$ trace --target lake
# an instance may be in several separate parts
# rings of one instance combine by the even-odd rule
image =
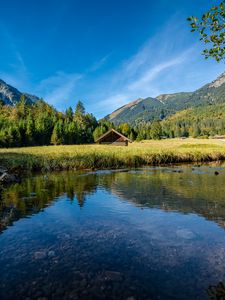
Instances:
[[[149,299],[225,299],[225,167],[218,165],[201,166],[188,165],[168,167],[152,167],[132,170],[110,171],[63,172],[44,174],[31,174],[18,183],[5,188],[1,194],[0,209],[0,299],[37,299],[41,300],[52,299],[123,299],[128,300]]]

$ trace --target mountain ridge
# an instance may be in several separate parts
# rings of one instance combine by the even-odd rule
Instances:
[[[154,98],[150,97],[144,98],[139,98],[129,103],[124,105],[106,116],[105,118],[117,125],[121,123],[126,122],[134,125],[144,121],[145,122],[151,121],[156,119],[160,120],[170,116],[180,111],[190,108],[207,105],[211,105],[215,103],[225,103],[225,72],[209,83],[192,92],[183,92],[168,94],[162,94]]]
[[[20,100],[22,95],[24,95],[26,98],[27,103],[30,104],[34,103],[39,100],[41,99],[37,97],[37,96],[26,93],[21,92],[16,88],[8,84],[4,81],[1,78],[0,81],[0,100],[1,100],[7,105],[16,105]]]
[[[156,97],[138,98],[122,106],[115,110],[110,114],[108,114],[105,118],[117,125],[125,122],[135,126],[141,122],[147,122],[155,120],[161,120],[169,117],[180,111],[201,106],[225,103],[225,72],[224,72],[211,82],[206,84],[193,92],[182,92],[166,94],[161,94]],[[4,104],[15,106],[20,100],[22,95],[24,95],[28,104],[32,104],[40,100],[37,96],[22,92],[0,79],[0,100],[3,100]]]

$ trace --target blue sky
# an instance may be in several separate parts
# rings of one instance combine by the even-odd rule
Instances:
[[[194,90],[211,81],[224,71],[224,64],[204,59],[201,53],[202,47],[197,35],[190,33],[186,18],[191,15],[199,16],[218,1],[214,0],[161,0],[155,1],[145,0],[21,0],[0,0],[1,13],[0,24],[0,78],[19,89],[40,96],[60,110],[64,110],[69,106],[74,107],[78,100],[82,100],[87,110],[97,117],[102,117],[123,105],[140,97],[156,96],[160,94]]]

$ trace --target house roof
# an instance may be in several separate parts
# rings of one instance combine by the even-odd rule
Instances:
[[[114,129],[113,128],[109,130],[106,132],[106,133],[99,137],[96,141],[97,142],[101,141],[103,139],[112,132],[116,133],[118,136],[122,137],[129,142],[132,143],[132,140],[131,140]]]

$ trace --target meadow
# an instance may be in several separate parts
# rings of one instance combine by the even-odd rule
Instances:
[[[220,161],[225,160],[225,142],[219,140],[207,139],[166,139],[166,140],[135,142],[131,144],[127,147],[95,144],[91,145],[69,145],[14,148],[4,148],[0,149],[0,166],[4,166],[13,171],[29,171],[42,170],[46,171],[57,170],[68,170],[95,169],[120,168],[139,167],[147,165],[154,165],[178,163],[191,162],[201,162]]]

